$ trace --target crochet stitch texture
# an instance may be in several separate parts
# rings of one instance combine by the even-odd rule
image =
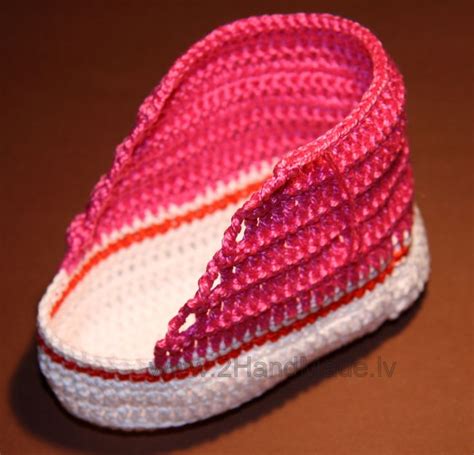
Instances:
[[[401,74],[378,40],[368,30],[351,21],[328,15],[295,14],[253,17],[218,28],[183,54],[140,108],[136,127],[118,148],[112,167],[95,187],[86,211],[75,218],[67,232],[68,249],[59,273],[40,306],[39,333],[43,369],[49,371],[51,362],[76,373],[111,380],[162,382],[184,380],[250,350],[285,337],[372,293],[410,253],[414,220],[413,179],[406,134],[405,91]],[[406,294],[413,297],[426,280],[427,263],[421,262],[423,271]]]

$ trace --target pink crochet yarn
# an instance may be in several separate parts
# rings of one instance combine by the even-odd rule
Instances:
[[[364,283],[387,268],[412,225],[413,182],[405,131],[404,86],[399,72],[378,41],[368,30],[353,22],[328,15],[300,14],[255,17],[221,27],[193,46],[174,66],[140,108],[137,126],[118,148],[112,169],[95,188],[86,212],[75,218],[68,231],[68,252],[62,265],[70,274],[101,237],[162,208],[189,202],[206,190],[234,180],[238,173],[277,159],[272,178],[268,178],[234,215],[222,239],[222,247],[209,262],[194,297],[187,301],[170,323],[167,335],[155,347],[155,364],[159,371],[169,372],[182,369],[210,353],[228,353],[234,341],[247,341],[317,306],[323,307],[325,300],[362,287]],[[192,313],[196,322],[184,331],[180,329]]]

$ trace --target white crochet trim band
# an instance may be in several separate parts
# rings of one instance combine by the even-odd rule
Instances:
[[[376,285],[373,290],[319,319],[315,322],[278,339],[253,348],[233,359],[225,366],[219,365],[199,375],[165,382],[134,382],[125,380],[105,379],[74,371],[56,362],[40,347],[39,352],[40,367],[60,401],[68,411],[82,419],[103,426],[127,430],[151,429],[182,425],[205,419],[238,406],[260,395],[303,366],[301,359],[310,362],[378,328],[384,321],[395,318],[415,301],[422,291],[429,275],[429,254],[425,230],[419,210],[415,208],[415,216],[410,250],[381,284]],[[262,366],[266,366],[268,374],[255,374]],[[271,369],[272,364],[284,367]]]

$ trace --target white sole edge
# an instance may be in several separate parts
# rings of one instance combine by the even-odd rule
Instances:
[[[183,425],[208,418],[239,406],[265,392],[298,370],[290,368],[273,375],[248,374],[265,365],[268,372],[272,365],[286,365],[296,359],[302,359],[311,362],[362,336],[375,330],[387,320],[396,318],[415,301],[421,293],[428,278],[430,259],[425,229],[419,210],[415,208],[415,215],[410,252],[397,265],[385,281],[359,299],[354,300],[315,322],[277,340],[254,348],[231,360],[227,369],[219,364],[201,375],[164,382],[135,382],[119,380],[108,380],[73,371],[53,361],[40,346],[38,350],[40,368],[62,405],[72,414],[84,420],[105,427],[126,430],[147,430]],[[249,367],[241,368],[249,362]]]

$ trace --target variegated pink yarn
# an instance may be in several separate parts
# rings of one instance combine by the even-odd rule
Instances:
[[[353,22],[328,15],[298,14],[255,17],[239,21],[215,30],[181,57],[140,109],[136,129],[119,147],[111,171],[96,185],[87,210],[73,221],[68,232],[68,253],[62,265],[70,273],[105,233],[109,234],[150,212],[191,201],[205,190],[226,183],[263,162],[277,162],[272,177],[266,179],[235,214],[223,237],[221,249],[213,256],[199,281],[196,293],[169,323],[168,333],[155,347],[155,367],[165,373],[178,371],[213,353],[229,352],[233,343],[247,342],[308,312],[310,308],[358,289],[389,266],[400,246],[408,242],[403,236],[412,226],[413,183],[405,131],[404,86],[399,72],[378,41],[368,30]],[[183,331],[182,326],[192,313],[195,323]]]

